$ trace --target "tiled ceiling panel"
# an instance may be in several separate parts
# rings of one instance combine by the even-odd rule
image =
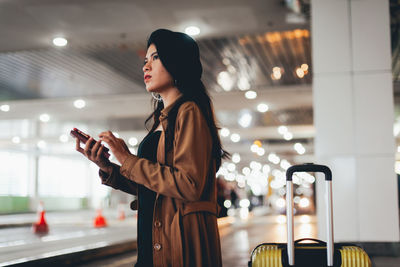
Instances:
[[[134,93],[143,93],[145,89],[143,83],[142,63],[145,55],[145,43],[122,42],[117,44],[108,44],[84,46],[76,46],[72,45],[65,48],[55,48],[4,53],[0,53],[0,96],[2,100],[13,99],[48,98],[115,94]],[[291,31],[241,35],[215,38],[206,38],[198,40],[203,66],[203,81],[208,89],[214,91],[237,90],[249,88],[260,90],[273,86],[307,84],[311,84],[311,60],[309,32],[303,29]],[[300,79],[295,70],[305,63],[309,65],[308,74]],[[225,73],[231,85],[228,89],[221,86],[220,76],[221,71]],[[280,67],[282,76],[278,79],[272,76],[274,67]]]

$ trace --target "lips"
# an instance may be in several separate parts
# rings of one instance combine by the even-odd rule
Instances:
[[[144,78],[145,82],[149,80],[152,76],[147,74],[147,75],[144,76]]]

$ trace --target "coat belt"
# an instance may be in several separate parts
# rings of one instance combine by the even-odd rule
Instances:
[[[196,212],[208,212],[216,216],[218,216],[220,208],[215,202],[205,201],[200,201],[196,202],[190,202],[184,203],[182,212],[182,216],[188,215],[188,214]]]

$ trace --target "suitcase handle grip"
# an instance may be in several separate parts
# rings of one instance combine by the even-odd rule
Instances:
[[[316,239],[312,238],[301,238],[303,239],[299,239],[294,242],[296,244],[298,244],[304,241],[314,241],[314,242],[319,244],[322,245],[326,245],[327,243],[321,240]]]
[[[295,246],[293,229],[294,223],[293,217],[294,213],[293,209],[294,205],[293,196],[293,184],[292,177],[295,172],[321,172],[325,174],[326,193],[327,193],[326,203],[327,209],[326,211],[327,215],[327,240],[326,244],[327,250],[327,266],[333,266],[334,245],[333,222],[332,194],[332,173],[330,169],[326,166],[313,164],[314,163],[307,163],[305,164],[292,166],[287,170],[286,175],[286,204],[287,224],[288,244],[287,248],[289,266],[294,266],[295,264],[294,253],[295,255]]]
[[[326,166],[322,165],[318,165],[311,163],[306,163],[302,165],[296,165],[292,166],[287,170],[286,175],[286,180],[288,181],[292,181],[292,177],[295,172],[321,172],[325,174],[325,180],[328,181],[332,181],[332,173],[330,169]]]

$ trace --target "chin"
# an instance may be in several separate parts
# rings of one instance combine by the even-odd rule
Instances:
[[[147,89],[146,87],[147,92],[152,93],[158,93],[158,91],[156,89],[152,88]]]
[[[150,93],[153,92],[157,91],[152,87],[150,86],[146,86],[146,91]]]
[[[159,87],[149,86],[145,88],[147,89],[146,90],[150,93],[160,93]]]

